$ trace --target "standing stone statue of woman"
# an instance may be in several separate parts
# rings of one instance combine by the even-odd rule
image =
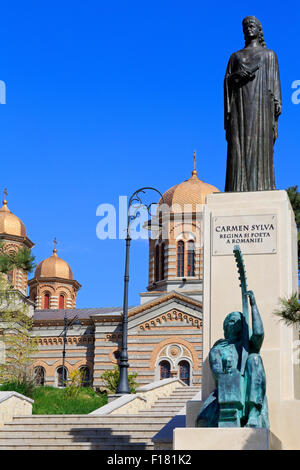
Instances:
[[[242,21],[245,40],[245,47],[231,55],[227,68],[224,83],[224,104],[226,139],[228,143],[225,192],[269,190],[275,189],[275,184],[273,160],[273,149],[277,134],[278,117],[281,113],[281,92],[278,62],[275,52],[266,48],[262,27],[258,19],[252,16],[248,16]]]

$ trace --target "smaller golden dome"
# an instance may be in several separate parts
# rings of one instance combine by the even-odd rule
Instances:
[[[197,175],[197,171],[194,169],[191,177],[187,180],[168,189],[164,194],[164,203],[171,207],[176,204],[180,206],[183,210],[183,206],[187,204],[192,204],[192,210],[195,211],[197,204],[205,205],[205,199],[208,194],[211,194],[217,192],[221,192],[215,187],[205,182],[200,180]],[[162,199],[159,203],[162,204]]]
[[[57,252],[56,248],[54,248],[52,256],[42,261],[36,268],[34,277],[37,279],[44,278],[58,278],[70,280],[73,280],[73,274],[71,269],[68,263],[61,258],[57,256]],[[55,242],[56,245],[56,239]]]
[[[22,237],[26,237],[26,230],[25,226],[21,220],[8,209],[7,204],[6,197],[7,193],[5,189],[4,191],[5,197],[3,202],[3,206],[0,209],[0,234],[5,234]]]

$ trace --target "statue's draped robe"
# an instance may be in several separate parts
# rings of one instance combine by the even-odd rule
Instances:
[[[252,354],[250,345],[250,354],[247,354],[246,366],[243,377],[244,384],[245,402],[251,402],[256,404],[260,409],[260,419],[261,427],[269,428],[268,413],[268,407],[266,393],[266,384],[264,367],[259,354]],[[216,342],[210,351],[209,356],[209,362],[217,386],[218,380],[218,376],[223,373],[223,359],[230,357],[232,362],[232,367],[239,370],[241,362],[242,346],[241,342],[233,343],[225,339]],[[211,393],[205,401],[201,408],[196,421],[196,427],[218,427],[219,414],[218,393],[217,387]],[[245,423],[245,418],[247,414],[247,410],[245,408],[242,427]]]
[[[281,94],[280,81],[277,57],[273,51],[260,47],[246,48],[232,54],[227,67],[224,83],[224,103],[226,138],[228,142],[227,159],[227,166],[225,191],[251,191],[275,189],[275,184],[273,160],[273,151],[274,143],[277,137],[277,116],[275,116],[275,103],[281,104]],[[242,64],[252,71],[257,65],[259,69],[255,72],[255,78],[251,80],[245,80],[238,84],[231,78],[231,74],[241,69]]]

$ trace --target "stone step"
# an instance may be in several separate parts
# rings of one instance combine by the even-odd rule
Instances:
[[[49,438],[42,436],[43,437],[36,436],[25,438],[27,437],[18,437],[12,436],[8,438],[4,438],[0,437],[0,447],[6,445],[53,445],[58,443],[61,444],[66,445],[78,442],[79,443],[92,443],[107,445],[111,445],[131,443],[137,443],[141,444],[143,443],[150,444],[152,436],[148,438],[144,437],[140,437],[136,438],[129,435],[112,435],[108,434],[105,436],[91,436],[93,437],[85,436],[75,436],[63,434],[56,437],[49,437]]]
[[[167,411],[163,410],[165,411],[139,411],[138,416],[139,417],[151,416],[151,417],[155,418],[164,417],[168,417],[169,420],[173,418],[174,414],[173,412]]]
[[[121,424],[122,423],[133,424],[138,423],[146,425],[150,423],[156,423],[157,419],[152,419],[152,415],[149,410],[144,413],[146,413],[145,420],[141,421],[141,417],[137,414],[133,415],[110,415],[89,417],[85,416],[85,418],[77,418],[73,415],[63,415],[63,417],[56,415],[46,415],[43,417],[36,418],[37,415],[30,416],[24,417],[14,417],[12,424],[18,424],[29,425],[33,424],[42,425],[57,424],[57,423],[70,425],[75,424],[85,425],[94,424],[110,424],[113,426],[117,423]],[[162,417],[161,422],[165,424],[166,419]]]
[[[185,388],[179,388],[181,389],[177,389],[173,390],[171,394],[181,393],[185,393],[189,394],[189,393],[193,394],[198,393],[199,390],[200,392],[200,388],[198,389],[199,388],[192,389],[188,388],[184,389]]]
[[[155,419],[151,422],[147,423],[141,423],[137,421],[136,423],[120,423],[116,422],[111,428],[108,423],[89,424],[85,425],[80,423],[70,424],[72,425],[58,423],[54,424],[45,424],[41,425],[37,423],[35,424],[29,424],[26,426],[19,424],[6,423],[4,428],[1,429],[1,436],[3,432],[20,431],[26,431],[35,432],[55,431],[62,432],[67,432],[71,429],[100,429],[110,429],[110,431],[128,431],[137,432],[145,430],[145,429],[154,432],[156,432],[169,421],[169,417],[163,419]]]
[[[183,406],[187,403],[186,402],[185,400],[177,400],[179,401],[158,402],[158,401],[153,404],[151,408],[152,409],[157,406],[161,407],[170,406]]]
[[[155,404],[172,403],[184,403],[187,401],[184,397],[183,399],[179,398],[167,399],[169,398],[159,398],[155,403]]]
[[[65,444],[57,442],[58,443],[46,445],[45,444],[25,445],[13,445],[10,443],[5,444],[0,446],[0,451],[3,450],[113,450],[118,451],[125,450],[153,450],[154,448],[153,443],[128,443],[124,444],[118,443],[110,445],[106,444],[88,443],[81,443]]]
[[[74,439],[89,438],[87,439],[100,438],[106,438],[111,435],[115,438],[126,436],[128,439],[129,433],[127,429],[115,429],[117,428],[109,429],[106,428],[102,429],[81,429],[83,428],[60,430],[47,430],[29,429],[17,430],[13,429],[9,430],[4,428],[0,435],[0,444],[2,439],[7,439],[11,440],[16,439],[60,439],[74,437]],[[151,439],[156,431],[157,430],[142,429],[138,430],[130,430],[130,439],[138,440],[145,439]]]
[[[187,395],[177,394],[179,395],[169,397],[168,399],[171,401],[174,400],[183,400],[187,401],[193,399],[195,395],[194,394],[192,395]]]
[[[194,392],[185,392],[177,391],[179,392],[174,392],[168,397],[179,396],[177,395],[184,396],[194,396],[197,392],[198,394],[198,391]]]
[[[185,406],[186,402],[185,401],[181,401],[179,402],[157,402],[153,405],[151,409],[158,406],[161,408],[166,406],[181,407]]]
[[[172,415],[172,417],[180,411],[183,407],[181,405],[180,407],[174,408],[166,408],[168,409],[160,408],[162,409],[158,408],[153,409],[153,413],[159,414],[167,412],[168,413]]]
[[[177,410],[183,407],[185,405],[183,404],[176,405],[172,404],[166,404],[164,405],[153,405],[151,409],[151,411],[168,411],[172,412],[173,410]]]
[[[201,387],[197,386],[187,386],[185,387],[179,387],[175,389],[172,393],[179,391],[192,391],[196,390],[196,391],[201,389]]]
[[[185,392],[177,391],[179,392],[174,392],[168,397],[165,398],[172,398],[172,397],[180,395],[181,396],[194,396],[197,392],[198,394],[198,391],[194,392]]]
[[[201,387],[195,386],[190,386],[186,387],[179,387],[174,390],[173,391],[172,393],[179,391],[195,391],[200,390]]]

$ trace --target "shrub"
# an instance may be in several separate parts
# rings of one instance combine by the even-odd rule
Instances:
[[[104,372],[101,376],[102,382],[103,380],[104,385],[110,392],[115,393],[117,389],[120,374],[119,367],[115,366],[113,370],[107,371]],[[128,380],[131,393],[136,393],[136,388],[137,384],[136,380],[137,374],[135,371],[134,373],[128,374]]]
[[[34,382],[30,380],[26,380],[26,381],[19,382],[15,381],[10,381],[3,383],[0,387],[0,391],[15,391],[29,398],[33,398],[34,394],[35,388]]]
[[[67,385],[65,389],[64,390],[66,398],[73,398],[77,397],[80,392],[82,385],[83,378],[84,372],[77,369],[69,373],[69,380],[67,381]]]

